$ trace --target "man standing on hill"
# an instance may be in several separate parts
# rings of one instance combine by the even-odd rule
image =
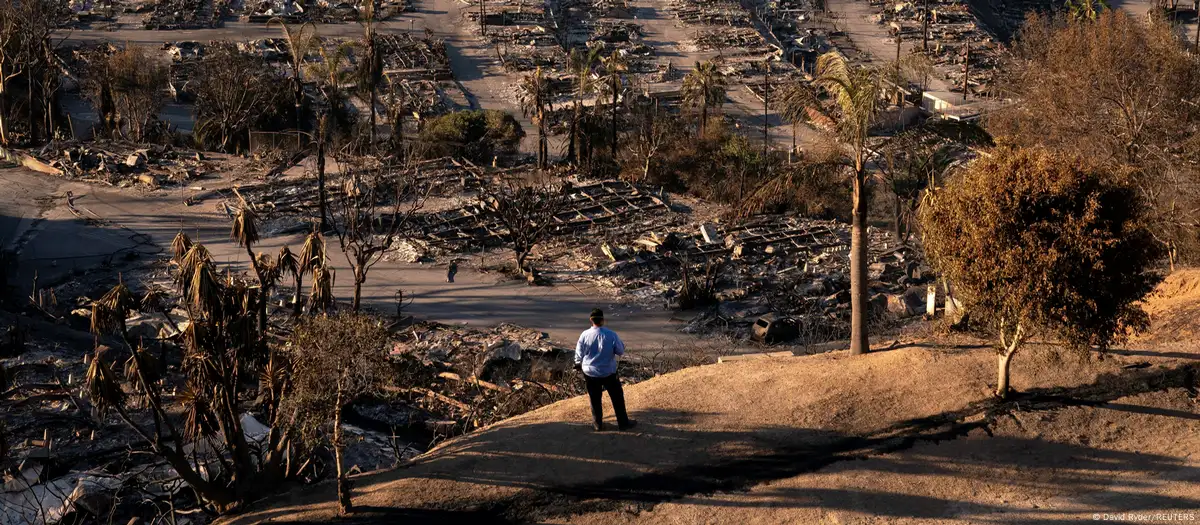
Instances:
[[[604,317],[601,309],[593,309],[590,315],[592,327],[582,332],[577,343],[575,358],[576,368],[584,374],[596,431],[603,431],[602,392],[607,389],[615,412],[619,431],[633,428],[637,422],[629,419],[626,412],[622,387],[617,374],[617,363],[616,356],[624,355],[625,348],[623,343],[614,331],[604,327]]]

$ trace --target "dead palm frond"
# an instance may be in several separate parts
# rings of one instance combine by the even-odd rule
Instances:
[[[313,282],[310,295],[310,303],[313,310],[320,310],[325,311],[333,307],[334,301],[332,290],[334,278],[334,270],[324,265],[313,267]]]
[[[256,214],[243,202],[234,217],[230,235],[230,238],[236,240],[239,245],[248,249],[260,239],[255,222],[257,218]]]
[[[275,263],[281,273],[286,272],[293,275],[293,276],[300,272],[299,260],[286,244],[279,249]]]
[[[184,256],[191,248],[193,244],[191,239],[181,231],[179,231],[172,241],[171,245],[172,261],[176,264],[180,264]]]
[[[139,346],[126,361],[124,365],[124,374],[125,380],[133,386],[133,389],[143,395],[148,395],[148,392],[142,391],[141,385],[138,380],[143,379],[147,385],[155,383],[159,379],[158,374],[158,360],[148,351],[143,346]]]
[[[197,267],[211,265],[211,256],[206,248],[202,244],[196,243],[191,246],[179,263],[177,282],[180,294],[186,297],[193,286],[192,279],[196,274]]]
[[[307,236],[301,250],[298,261],[301,273],[312,272],[316,266],[323,265],[326,257],[325,252],[325,242],[322,236],[319,232],[314,231]]]
[[[200,264],[194,270],[187,282],[188,286],[186,293],[186,299],[191,306],[201,312],[212,315],[220,310],[222,297],[222,288],[215,272],[209,264]]]
[[[91,325],[91,332],[97,335],[116,332],[124,333],[125,322],[130,311],[136,304],[132,293],[123,282],[119,283],[107,292],[99,299],[93,303]]]
[[[185,414],[185,421],[183,431],[185,438],[189,441],[194,441],[202,437],[212,434],[218,427],[216,420],[212,412],[212,406],[209,401],[210,397],[204,390],[190,380],[178,397]]]
[[[101,346],[96,350],[87,372],[85,380],[85,391],[89,399],[102,415],[110,409],[124,406],[126,397],[116,375],[103,357],[109,348]]]

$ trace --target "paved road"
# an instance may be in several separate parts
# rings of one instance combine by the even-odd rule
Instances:
[[[24,295],[35,271],[43,283],[68,278],[73,271],[95,268],[116,256],[119,263],[130,251],[147,256],[161,254],[180,229],[207,246],[218,263],[246,269],[247,253],[229,239],[230,218],[218,206],[220,199],[213,197],[193,206],[183,206],[183,190],[158,190],[118,189],[67,181],[18,168],[0,169],[0,239],[6,247],[18,241],[21,248],[17,278],[12,281]],[[586,325],[586,315],[593,307],[605,308],[611,323],[636,349],[653,350],[691,340],[678,331],[683,322],[665,310],[649,310],[615,301],[582,284],[536,287],[466,270],[460,273],[453,284],[444,283],[444,267],[384,261],[371,270],[364,288],[364,305],[384,313],[395,312],[395,292],[401,289],[415,300],[406,313],[447,323],[460,323],[482,328],[512,322],[547,332],[554,341],[569,345]],[[330,257],[338,275],[334,292],[340,300],[348,302],[352,297],[351,271],[334,238],[328,240]],[[280,245],[289,244],[297,252],[302,241],[301,235],[266,239],[254,249],[274,254]],[[67,210],[65,194],[72,191],[77,209],[92,221],[79,220]],[[211,179],[204,184],[216,187]],[[290,278],[282,286],[291,287]]]

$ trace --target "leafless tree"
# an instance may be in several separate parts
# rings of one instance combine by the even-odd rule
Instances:
[[[502,236],[514,251],[517,268],[532,282],[535,276],[533,267],[528,264],[528,258],[536,246],[551,237],[561,225],[562,221],[557,216],[568,209],[570,201],[566,186],[547,180],[537,180],[533,181],[516,178],[506,178],[482,186],[479,195],[480,205],[490,218],[502,227]]]
[[[84,84],[86,96],[99,111],[101,124],[107,133],[121,135],[138,142],[144,141],[151,123],[166,102],[169,71],[166,63],[151,56],[145,48],[131,45],[109,53],[99,50],[90,57]]]
[[[62,6],[49,0],[29,0],[20,2],[0,2],[0,143],[9,144],[10,121],[13,116],[24,120],[29,124],[32,137],[37,119],[34,115],[35,101],[35,83],[42,84],[42,106],[47,113],[47,137],[53,136],[52,122],[58,75],[58,64],[54,52],[54,43],[51,37],[64,13]],[[26,98],[26,115],[10,115],[12,90],[23,76]]]
[[[285,79],[275,70],[266,65],[260,58],[244,54],[231,44],[209,46],[198,70],[195,79],[197,125],[194,133],[199,142],[215,149],[229,150],[251,131],[255,130],[265,118],[285,112],[290,96]]]
[[[668,123],[661,122],[658,102],[647,97],[639,97],[632,105],[633,115],[636,120],[635,139],[626,143],[629,151],[639,162],[642,174],[636,179],[643,182],[650,179],[652,166],[656,163],[659,157],[664,154],[672,139],[673,130]]]
[[[379,261],[396,240],[408,235],[408,229],[416,213],[423,207],[428,192],[419,182],[419,172],[415,169],[360,169],[344,164],[342,179],[343,189],[334,205],[333,216],[334,228],[342,250],[353,272],[354,286],[353,310],[358,311],[361,305],[362,286],[370,269]]]

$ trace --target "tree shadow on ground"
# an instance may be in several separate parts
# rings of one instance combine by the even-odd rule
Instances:
[[[1149,374],[1124,374],[1123,389],[1104,379],[1078,388],[1035,391],[1008,402],[988,400],[932,417],[902,421],[869,435],[852,435],[824,430],[769,427],[729,430],[694,430],[711,414],[658,410],[637,411],[638,432],[592,432],[586,423],[557,421],[519,425],[500,425],[447,445],[399,470],[359,478],[365,503],[378,504],[378,498],[398,497],[425,484],[450,483],[459,491],[472,486],[515,488],[516,492],[483,490],[497,496],[480,501],[457,499],[422,509],[379,509],[352,519],[358,524],[402,518],[412,523],[442,523],[475,519],[482,523],[526,523],[560,519],[586,513],[646,509],[665,502],[724,507],[753,507],[835,509],[909,519],[958,518],[977,523],[1033,523],[1048,525],[1077,521],[1080,509],[1021,509],[1008,505],[962,502],[914,493],[848,488],[803,489],[763,486],[827,469],[917,480],[934,478],[953,485],[1000,474],[1003,483],[1028,490],[1103,494],[1112,489],[1115,477],[1122,478],[1121,488],[1139,491],[1120,501],[1125,512],[1200,508],[1200,499],[1155,494],[1155,481],[1161,473],[1174,471],[1173,479],[1200,479],[1200,470],[1176,456],[1129,452],[1021,436],[988,436],[991,421],[1018,411],[1042,411],[1073,406],[1094,406],[1196,422],[1200,416],[1184,411],[1106,402],[1131,395],[1182,386],[1192,369],[1184,366],[1174,372],[1155,371],[1162,380],[1148,380]],[[1101,500],[1080,502],[1097,512],[1111,512]],[[725,497],[720,493],[757,488],[749,493]],[[285,508],[271,518],[287,521]]]

